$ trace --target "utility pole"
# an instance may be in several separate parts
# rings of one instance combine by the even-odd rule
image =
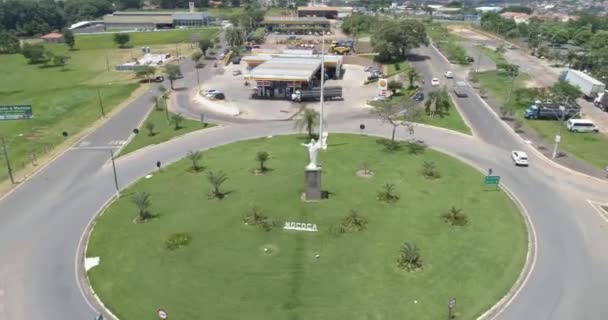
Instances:
[[[116,191],[116,197],[118,198],[120,197],[118,180],[117,175],[115,163],[113,150],[110,150],[113,173]]]
[[[562,128],[565,118],[566,111],[566,107],[559,105],[559,109],[561,113],[560,121],[558,131],[555,137],[555,142],[552,154],[552,159],[555,159],[557,155],[559,144],[561,141],[561,132]]]
[[[322,41],[321,64],[321,78],[320,101],[320,116],[319,135],[318,139],[322,141],[324,130],[324,80],[325,74],[324,61],[325,51],[324,53],[325,47],[325,32],[323,29]],[[324,148],[327,147],[322,144],[320,145]]]
[[[98,102],[101,112],[102,116],[104,117],[106,116],[104,108],[103,103],[100,92],[99,87],[97,90]]]
[[[14,178],[13,176],[12,167],[11,167],[7,149],[6,142],[4,137],[1,137],[2,146],[3,148],[3,152],[6,164],[9,177],[12,184],[15,184]]]
[[[195,66],[197,81],[198,88],[197,86],[197,91],[200,90],[200,83],[199,72],[199,68],[196,68]]]

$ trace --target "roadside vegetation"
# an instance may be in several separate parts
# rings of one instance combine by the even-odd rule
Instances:
[[[516,24],[512,19],[504,18],[497,14],[491,13],[484,13],[480,25],[482,30],[498,34],[508,39],[519,41],[526,44],[533,54],[547,58],[556,64],[563,64],[578,69],[588,69],[597,79],[605,79],[608,75],[608,69],[605,62],[608,58],[608,21],[604,17],[593,14],[585,13],[577,14],[580,18],[566,22],[552,21],[542,21],[531,18],[529,23]]]
[[[426,24],[426,29],[429,36],[432,39],[433,43],[448,59],[452,63],[465,65],[470,63],[467,59],[467,55],[465,49],[459,45],[457,37],[450,33],[446,27],[440,23],[434,22],[430,22]]]
[[[508,91],[512,81],[510,77],[497,71],[489,71],[487,72],[481,72],[477,74],[480,86],[484,88],[500,102],[504,106],[503,117],[512,118],[519,123],[523,123],[534,130],[547,144],[552,146],[554,138],[559,130],[560,125],[560,121],[556,120],[529,120],[524,118],[524,110],[531,105],[541,96],[543,90],[532,88],[525,88],[525,82],[529,77],[524,74],[520,74],[515,81],[513,92],[510,99],[508,99]],[[563,124],[561,131],[561,137],[560,148],[569,154],[586,161],[600,169],[604,169],[608,164],[608,151],[605,147],[608,143],[608,138],[604,134],[584,133],[573,133],[568,131]]]
[[[10,162],[15,172],[29,165],[40,165],[40,161],[45,155],[67,139],[77,134],[97,120],[108,114],[118,105],[129,97],[139,86],[139,81],[132,72],[122,72],[114,71],[114,65],[128,61],[142,54],[138,47],[144,44],[151,44],[152,51],[174,53],[176,49],[185,54],[189,48],[188,43],[166,44],[172,42],[181,42],[190,37],[192,29],[160,32],[130,33],[130,44],[135,48],[119,49],[112,35],[84,35],[74,37],[73,50],[69,44],[29,44],[22,53],[0,54],[0,63],[3,67],[0,71],[0,104],[5,105],[21,104],[32,105],[34,118],[27,120],[3,121],[0,127],[0,136],[6,137]],[[0,157],[0,182],[8,178],[4,157]],[[216,34],[219,29],[202,29],[193,32],[201,32],[203,37],[210,37]]]
[[[166,113],[162,99],[159,99],[158,107],[154,107],[148,116],[139,128],[139,132],[134,137],[121,151],[120,155],[122,156],[150,145],[159,144],[167,141],[175,137],[191,132],[212,127],[215,125],[185,118],[179,114],[173,113]]]
[[[227,314],[233,319],[291,319],[303,314],[322,319],[366,319],[371,309],[378,318],[442,319],[445,315],[445,304],[458,291],[457,319],[474,319],[501,298],[509,289],[521,271],[527,250],[525,225],[517,208],[502,191],[488,192],[483,185],[483,175],[462,162],[430,149],[414,154],[405,149],[387,153],[374,137],[335,134],[331,136],[330,152],[319,153],[324,170],[324,188],[331,192],[330,198],[316,203],[301,202],[303,167],[308,159],[307,151],[298,145],[307,138],[299,135],[279,136],[239,142],[201,152],[193,151],[184,159],[134,184],[97,219],[88,247],[87,257],[100,257],[102,262],[87,273],[97,295],[120,319],[144,319],[161,304],[177,319],[195,319],[202,314],[211,319],[218,319]],[[316,224],[317,232],[283,230],[284,222],[307,222]],[[374,173],[365,177],[359,175],[362,154]],[[345,298],[359,303],[343,304]],[[271,160],[260,165],[260,159]]]
[[[504,55],[504,46],[501,46],[495,49],[491,49],[484,46],[477,46],[477,49],[481,51],[482,54],[486,56],[496,64],[498,65],[501,64],[508,64],[508,61],[504,58],[503,53]]]

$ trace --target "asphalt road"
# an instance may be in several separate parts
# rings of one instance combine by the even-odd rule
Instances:
[[[458,99],[459,108],[473,128],[475,137],[419,126],[414,136],[433,147],[453,154],[481,169],[490,168],[501,177],[503,184],[517,195],[527,210],[535,229],[538,253],[530,278],[499,319],[608,319],[608,309],[604,308],[603,294],[608,288],[608,258],[603,254],[608,244],[605,228],[606,222],[587,204],[586,199],[600,200],[608,196],[606,185],[557,168],[530,152],[530,168],[514,168],[508,154],[511,149],[527,147],[507,130],[476,96],[471,94],[469,98]],[[135,101],[119,114],[0,201],[0,319],[43,319],[47,320],[92,319],[95,313],[81,295],[76,278],[76,252],[83,230],[96,213],[115,193],[112,171],[109,161],[109,149],[115,149],[130,136],[132,130],[143,118],[150,107],[150,92]],[[293,132],[292,122],[280,121],[231,124],[193,133],[118,159],[116,163],[120,185],[124,186],[155,170],[157,159],[165,164],[178,160],[189,150],[204,149],[239,140]],[[389,136],[391,129],[364,113],[327,119],[333,132],[359,132],[359,123],[366,123],[366,134]],[[434,75],[441,79],[442,72],[451,68],[431,47],[420,50],[433,61],[417,62],[415,67],[427,76]],[[176,98],[182,108],[188,109],[188,102],[181,97],[186,91],[179,91]],[[191,87],[192,77],[187,75],[183,82]],[[410,138],[405,132],[399,132],[399,138]],[[233,119],[217,119],[226,123]]]

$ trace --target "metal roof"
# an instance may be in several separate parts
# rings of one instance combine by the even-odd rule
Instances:
[[[135,24],[137,23],[146,24],[172,24],[173,20],[172,15],[106,15],[103,17],[105,24],[112,23]]]
[[[209,13],[205,12],[192,12],[194,13],[186,12],[180,12],[178,13],[173,13],[172,17],[173,17],[174,20],[202,20],[207,19],[210,15]]]
[[[315,73],[320,67],[320,59],[316,58],[286,57],[273,57],[259,66],[251,70],[250,75],[251,79],[259,80],[310,81]],[[258,58],[261,56],[255,56]]]
[[[329,24],[329,20],[324,17],[304,17],[282,16],[269,16],[264,18],[261,24]]]

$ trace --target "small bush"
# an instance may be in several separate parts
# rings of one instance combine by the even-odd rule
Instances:
[[[467,224],[468,223],[468,219],[466,215],[462,211],[462,209],[452,206],[449,211],[443,214],[442,217],[446,223],[448,223],[453,226],[463,226]]]
[[[366,218],[358,214],[357,210],[351,209],[349,214],[342,219],[341,225],[345,232],[361,231],[366,228],[368,222]]]
[[[165,242],[165,245],[166,249],[172,251],[186,246],[190,243],[191,239],[191,238],[190,234],[186,233],[174,233],[169,236]]]
[[[408,271],[414,271],[422,268],[422,259],[420,254],[420,250],[414,242],[405,242],[401,248],[399,257],[397,261],[399,267]]]
[[[403,145],[404,144],[398,141],[393,141],[389,139],[381,138],[382,139],[377,139],[376,142],[377,143],[384,146],[386,151],[396,151],[402,148]]]
[[[259,226],[262,230],[267,231],[271,231],[275,226],[280,226],[281,222],[276,220],[272,222],[268,217],[264,215],[262,210],[260,208],[253,206],[250,211],[243,216],[243,220],[246,224],[254,226]]]
[[[423,141],[417,140],[416,141],[412,140],[405,143],[406,146],[408,150],[408,153],[413,154],[422,154],[426,150],[427,146]]]
[[[395,185],[390,183],[385,183],[380,191],[379,191],[377,196],[380,201],[389,202],[389,203],[394,202],[396,202],[400,198],[398,194],[396,193],[395,189]]]
[[[421,173],[425,178],[430,179],[436,179],[441,177],[441,175],[437,169],[437,168],[434,162],[426,161],[424,161],[423,166]]]
[[[361,165],[361,169],[364,175],[370,175],[372,172],[370,168],[369,163],[365,162]]]

